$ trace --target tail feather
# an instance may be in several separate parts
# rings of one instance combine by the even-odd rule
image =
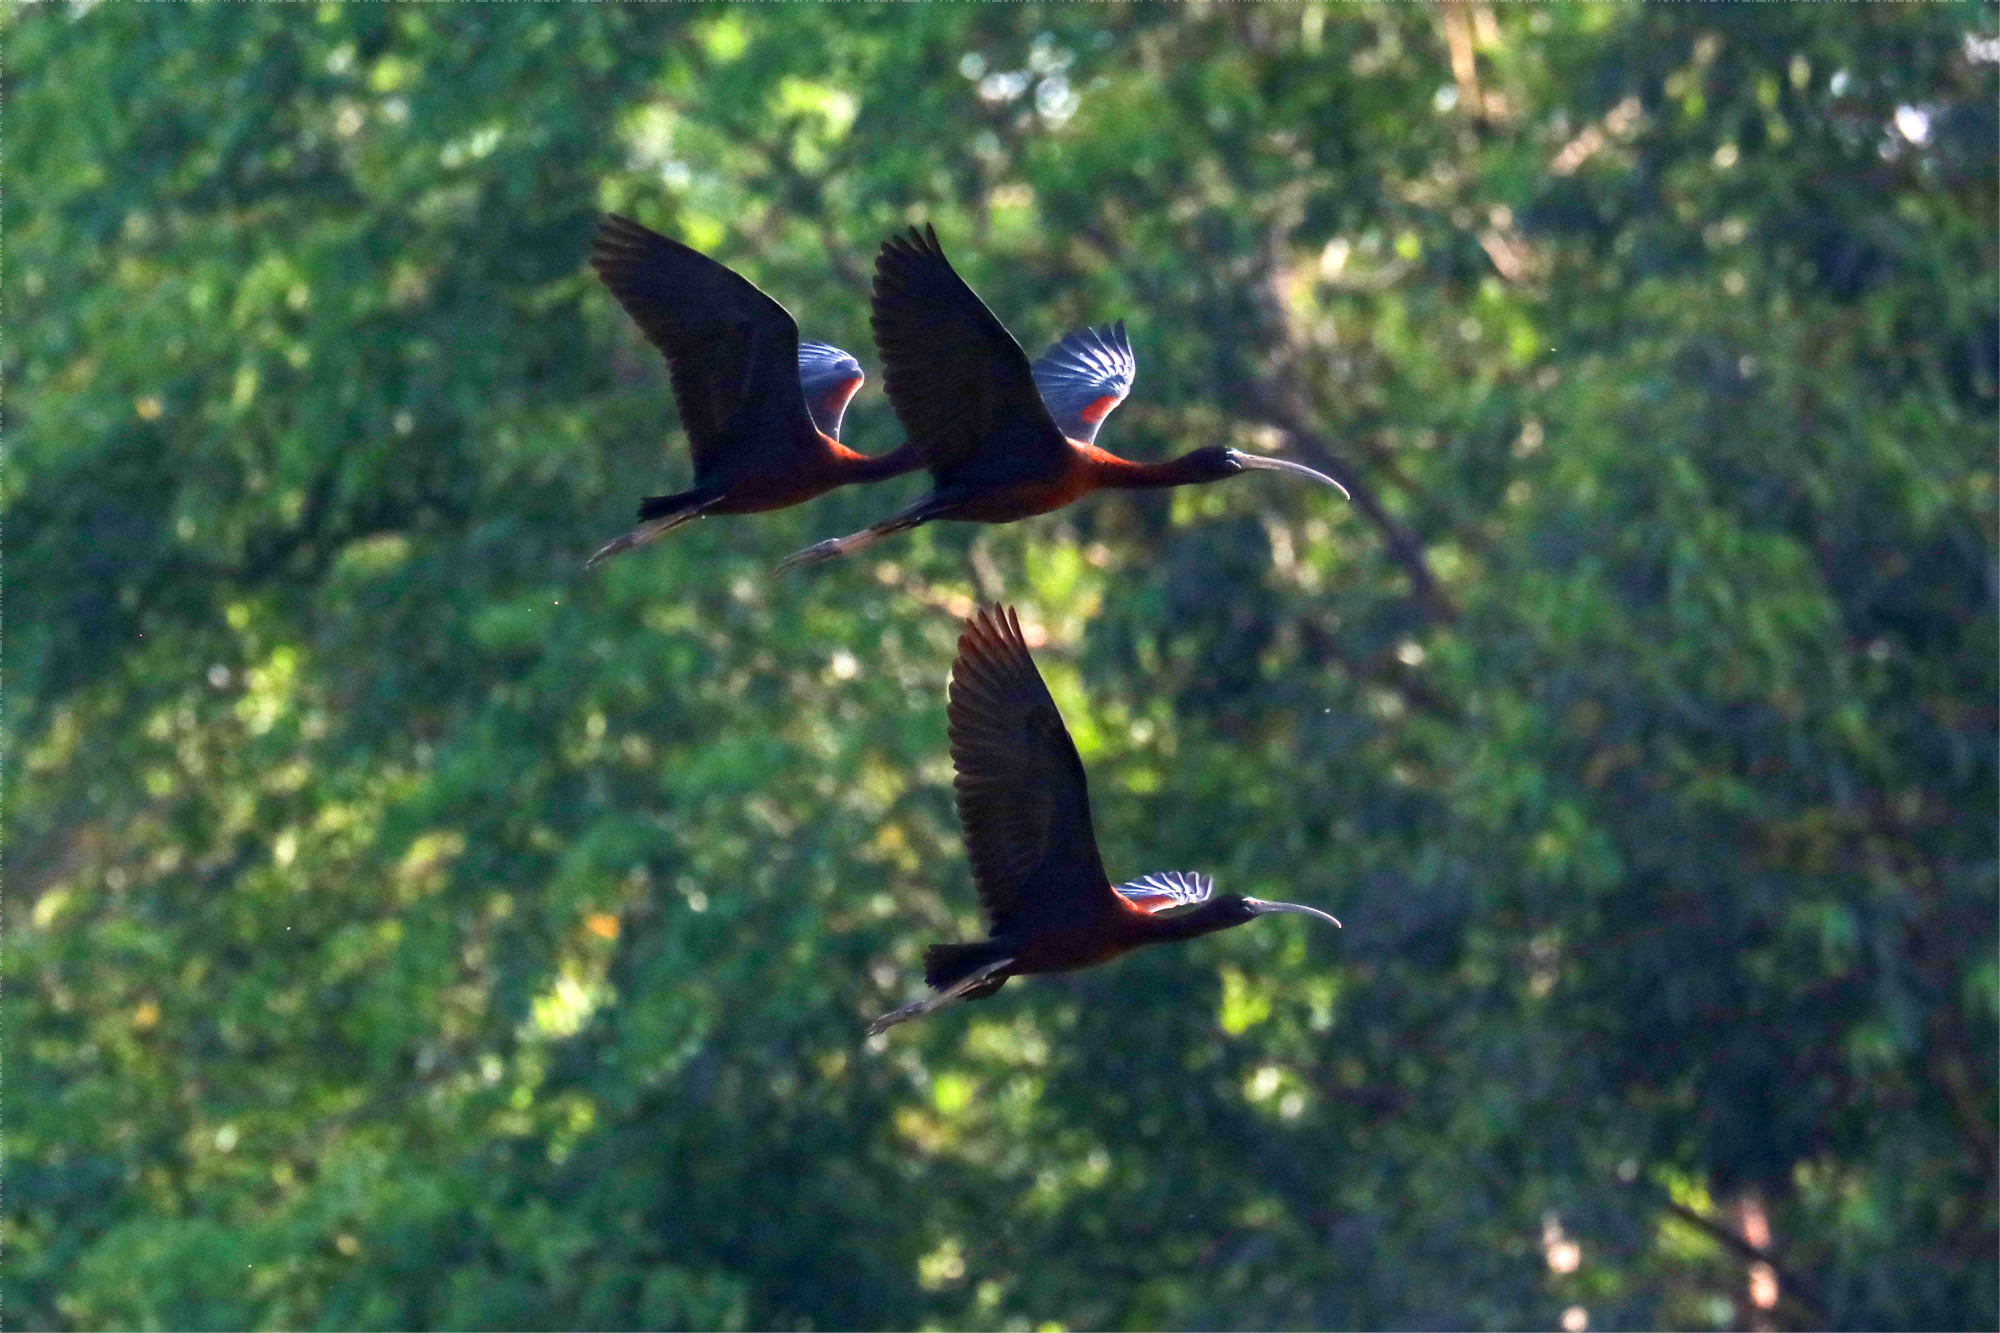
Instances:
[[[936,990],[946,990],[986,964],[1007,956],[1005,951],[992,940],[967,943],[942,943],[929,946],[924,955],[925,982]]]
[[[698,489],[680,493],[642,498],[636,516],[644,522],[672,515],[692,506],[701,504],[708,495]]]

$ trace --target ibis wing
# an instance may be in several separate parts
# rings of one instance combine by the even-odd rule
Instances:
[[[726,266],[626,218],[610,214],[601,225],[589,259],[599,278],[668,363],[676,401],[690,441],[698,477],[714,467],[741,414],[755,406],[772,413],[782,428],[757,434],[759,446],[782,451],[813,432],[796,428],[811,421],[802,389],[798,326],[784,307]]]
[[[1070,439],[1084,443],[1093,442],[1102,420],[1128,396],[1136,376],[1136,363],[1122,319],[1112,325],[1069,333],[1033,363],[1032,373],[1042,397],[1058,427]]]
[[[799,378],[806,404],[818,429],[832,439],[839,440],[844,412],[850,400],[866,379],[859,362],[849,353],[827,344],[811,341],[800,341],[798,354]]]
[[[1042,923],[1093,915],[1109,903],[1108,884],[1094,839],[1084,768],[1053,701],[1031,659],[1013,612],[996,607],[969,620],[953,667],[948,713],[957,805],[975,881],[993,933],[1001,934],[1016,914],[1026,913]]]
[[[1149,913],[1156,913],[1207,901],[1213,893],[1213,880],[1197,873],[1170,871],[1150,873],[1136,880],[1115,886],[1115,892],[1134,906]]]
[[[930,228],[885,241],[876,261],[871,324],[883,364],[884,390],[912,442],[921,451],[940,485],[949,484],[960,471],[981,463],[990,475],[1011,479],[1055,475],[1066,465],[1068,447],[1039,394],[1027,357],[1015,339],[951,267]]]

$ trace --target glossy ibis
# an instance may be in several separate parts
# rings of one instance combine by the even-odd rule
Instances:
[[[931,227],[886,241],[877,257],[871,324],[883,362],[885,390],[909,438],[933,474],[933,489],[909,507],[858,533],[818,543],[785,559],[779,570],[847,555],[891,534],[938,519],[1002,524],[1057,509],[1094,490],[1159,488],[1213,482],[1252,470],[1286,472],[1346,491],[1337,480],[1301,465],[1212,445],[1159,464],[1135,463],[1101,450],[1093,443],[1098,425],[1131,388],[1136,365],[1121,325],[1068,336],[1033,366],[1010,333],[950,266]]]
[[[1341,924],[1315,907],[1214,894],[1210,878],[1186,872],[1157,873],[1114,887],[1103,869],[1092,827],[1085,771],[1061,717],[1029,654],[1013,610],[996,607],[971,617],[958,645],[949,688],[948,713],[956,802],[977,890],[989,924],[988,940],[931,946],[924,955],[925,978],[933,993],[874,1020],[870,1036],[951,1002],[990,996],[1011,976],[1074,970],[1098,964],[1142,945],[1189,939],[1242,924],[1264,913],[1299,913]]]
[[[586,563],[589,568],[705,515],[754,513],[797,505],[838,486],[897,476],[923,466],[922,454],[908,443],[887,455],[865,457],[839,444],[841,416],[864,377],[856,358],[827,344],[801,341],[794,318],[777,302],[728,267],[631,220],[612,214],[601,225],[589,259],[599,278],[668,363],[673,391],[694,457],[695,486],[677,494],[648,497],[639,505],[640,526],[606,543]]]

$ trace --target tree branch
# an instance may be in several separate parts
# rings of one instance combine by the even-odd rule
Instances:
[[[1302,456],[1307,464],[1336,478],[1348,488],[1354,507],[1379,531],[1389,555],[1409,577],[1416,599],[1433,619],[1449,622],[1458,619],[1459,609],[1437,582],[1427,563],[1421,540],[1389,515],[1371,486],[1361,478],[1357,470],[1336,454],[1325,438],[1305,424],[1300,414],[1278,397],[1283,388],[1259,384],[1251,389],[1258,417],[1287,436],[1294,451]]]
[[[1779,1279],[1781,1296],[1787,1293],[1812,1316],[1815,1323],[1824,1326],[1828,1319],[1828,1312],[1815,1284],[1783,1263],[1767,1250],[1759,1248],[1729,1227],[1669,1198],[1660,1201],[1664,1210],[1716,1240],[1748,1262],[1766,1264]]]
[[[1288,227],[1278,224],[1262,259],[1260,280],[1254,283],[1265,316],[1266,340],[1278,368],[1272,380],[1248,383],[1245,404],[1259,420],[1282,431],[1310,465],[1334,477],[1347,487],[1355,507],[1380,533],[1391,557],[1408,575],[1418,603],[1433,620],[1451,622],[1459,616],[1458,608],[1438,584],[1426,561],[1421,540],[1390,516],[1369,484],[1362,480],[1356,468],[1339,458],[1324,438],[1305,424],[1309,414],[1301,405],[1304,400],[1291,369],[1298,359],[1299,349],[1278,284],[1280,257]],[[1130,263],[1115,236],[1103,228],[1088,224],[1077,233],[1138,284],[1139,270]]]
[[[1295,449],[1312,465],[1345,484],[1355,507],[1378,530],[1391,557],[1408,575],[1417,601],[1432,619],[1449,622],[1457,619],[1459,611],[1430,572],[1420,539],[1390,516],[1373,490],[1347,462],[1339,457],[1325,438],[1307,424],[1312,414],[1296,372],[1303,343],[1294,330],[1284,287],[1284,256],[1299,209],[1286,209],[1272,221],[1251,288],[1266,327],[1265,342],[1273,351],[1271,374],[1261,379],[1251,379],[1246,387],[1251,408],[1267,423],[1289,436]]]
[[[1308,618],[1301,618],[1298,627],[1304,645],[1322,660],[1336,663],[1353,679],[1389,689],[1413,708],[1432,716],[1455,723],[1464,719],[1458,706],[1407,672],[1396,672],[1388,668],[1389,654],[1380,654],[1373,662],[1363,663],[1343,651],[1338,639]]]

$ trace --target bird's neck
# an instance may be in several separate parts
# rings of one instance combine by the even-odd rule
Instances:
[[[1213,480],[1212,475],[1202,473],[1193,454],[1159,463],[1140,463],[1124,459],[1090,445],[1077,445],[1098,487],[1104,489],[1149,489],[1173,487]]]
[[[859,483],[887,479],[920,469],[925,465],[924,459],[913,443],[908,441],[886,454],[871,457],[858,453],[828,438],[828,443],[839,462],[842,481]]]

